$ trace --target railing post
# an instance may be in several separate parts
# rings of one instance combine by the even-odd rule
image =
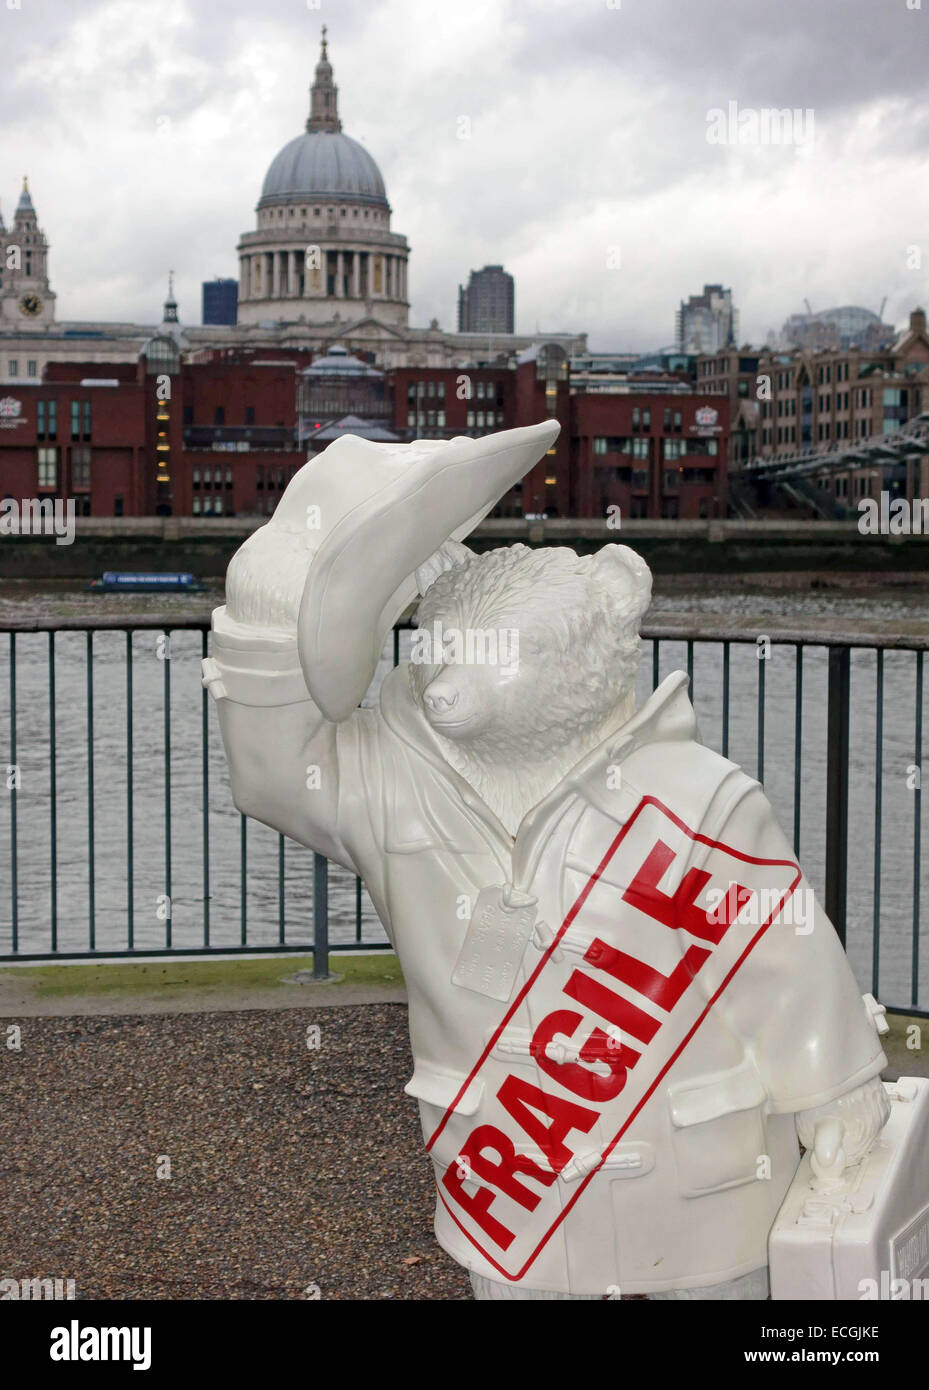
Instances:
[[[328,887],[328,861],[325,856],[314,852],[313,892],[314,946],[313,979],[325,980],[329,978]]]
[[[844,947],[846,938],[847,860],[848,840],[850,670],[850,647],[829,647],[828,663],[827,768],[826,803],[826,903],[826,910]]]

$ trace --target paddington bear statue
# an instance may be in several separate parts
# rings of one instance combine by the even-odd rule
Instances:
[[[834,930],[817,905],[759,783],[701,743],[683,671],[670,675],[635,709],[640,622],[650,602],[651,572],[631,548],[611,543],[592,555],[516,544],[475,555],[460,542],[554,444],[559,426],[548,422],[477,438],[382,445],[346,435],[299,469],[270,520],[249,538],[229,564],[225,606],[215,610],[204,681],[216,701],[237,808],[361,876],[403,968],[414,1069],[405,1091],[417,1101],[437,1190],[435,1233],[442,1247],[467,1269],[477,1299],[600,1298],[637,1293],[654,1298],[767,1298],[767,1238],[806,1147],[821,1175],[866,1153],[888,1117],[882,1046]],[[362,707],[389,629],[419,596],[412,657],[385,677],[376,707]]]

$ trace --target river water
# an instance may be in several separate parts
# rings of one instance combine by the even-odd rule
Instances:
[[[126,948],[128,927],[127,818],[128,796],[126,634],[117,630],[93,637],[93,875],[90,871],[87,639],[82,631],[55,636],[58,949],[86,949],[92,912],[96,948],[103,952]],[[915,750],[916,658],[911,651],[888,651],[884,656],[883,821],[880,885],[880,996],[891,1005],[911,1003],[914,875]],[[46,952],[50,946],[51,878],[49,639],[46,633],[18,633],[15,640],[17,798],[16,854],[19,951]],[[156,631],[136,631],[132,637],[133,923],[137,949],[166,943],[165,666]],[[721,590],[711,581],[658,587],[648,622],[694,617],[744,618],[764,633],[766,622],[830,623],[843,630],[888,629],[903,621],[929,626],[929,589],[915,585],[797,589],[761,584]],[[203,943],[204,896],[200,632],[176,631],[170,645],[171,936],[173,945],[196,948]],[[852,652],[848,950],[863,990],[873,985],[876,654],[865,650]],[[210,944],[236,947],[243,935],[240,817],[232,805],[215,713],[208,710]],[[817,893],[824,890],[827,649],[812,645],[804,653],[800,859]],[[223,598],[220,590],[195,596],[92,595],[75,584],[0,584],[0,634],[10,620],[56,615],[92,619],[102,614],[205,614]],[[787,835],[792,837],[794,820],[794,649],[775,644],[766,665],[764,784]],[[279,889],[280,837],[257,823],[247,822],[244,907],[246,940],[252,945],[275,942],[281,929]],[[731,647],[730,757],[756,775],[758,661],[753,645]],[[288,841],[284,849],[284,930],[289,943],[311,943],[313,855]],[[710,643],[694,648],[694,700],[704,742],[721,749],[722,645]],[[11,950],[13,912],[11,797],[0,799],[0,955]],[[355,879],[330,865],[330,938],[335,943],[356,937]],[[0,762],[10,762],[10,638],[0,635]],[[929,924],[920,934],[918,1005],[929,1009]],[[687,666],[684,643],[661,642],[660,677]],[[929,834],[924,826],[919,877],[923,918],[929,923]],[[362,939],[385,940],[366,894],[362,893]],[[651,649],[647,644],[640,673],[640,699],[652,689]],[[384,659],[371,697],[390,666]],[[409,633],[403,633],[401,657],[409,650]]]

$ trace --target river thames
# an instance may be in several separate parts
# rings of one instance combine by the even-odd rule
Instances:
[[[81,630],[55,634],[55,779],[58,948],[86,950],[92,914],[98,952],[125,949],[128,925],[127,633],[100,630],[93,636],[93,874],[90,870],[87,635]],[[780,624],[828,626],[842,632],[929,631],[929,589],[922,585],[847,583],[834,577],[821,588],[780,587],[770,583],[719,589],[713,581],[660,583],[646,623],[742,621],[762,634]],[[916,655],[910,650],[885,651],[879,994],[888,1005],[911,1003],[915,786]],[[47,952],[50,940],[52,836],[48,633],[18,632],[15,639],[17,797],[16,858],[19,951]],[[165,945],[167,876],[164,642],[157,631],[136,630],[132,638],[133,932],[138,950]],[[204,909],[201,632],[177,630],[170,640],[170,915],[173,946],[194,948],[202,944]],[[876,651],[862,648],[851,657],[848,951],[863,990],[871,987],[874,904]],[[84,621],[156,613],[184,618],[205,615],[223,598],[219,588],[195,596],[93,595],[76,584],[0,584],[0,750],[10,763],[10,638],[2,629],[11,622],[60,616]],[[210,944],[235,948],[242,936],[241,822],[231,800],[215,712],[208,710]],[[827,650],[813,644],[804,649],[800,859],[818,895],[824,890]],[[765,664],[764,786],[789,839],[794,828],[794,645],[774,643]],[[274,943],[280,934],[280,839],[272,830],[248,821],[244,904],[248,943]],[[755,644],[732,644],[729,756],[756,776],[758,660]],[[694,702],[704,742],[722,749],[722,644],[697,642],[693,650]],[[289,841],[284,848],[284,921],[287,942],[308,944],[312,938],[312,854]],[[0,951],[9,952],[14,918],[10,792],[0,802]],[[356,939],[355,879],[330,866],[330,934],[333,944]],[[660,678],[687,665],[684,642],[661,641]],[[929,1009],[929,928],[921,932],[918,1004]],[[923,918],[929,917],[929,837],[923,829],[920,871]],[[366,894],[361,893],[363,940],[385,941]],[[653,686],[652,648],[645,642],[639,682],[640,701]],[[400,658],[409,651],[410,634],[403,632]],[[377,681],[391,664],[386,654]]]

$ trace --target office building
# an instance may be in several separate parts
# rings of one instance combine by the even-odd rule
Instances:
[[[515,317],[515,283],[513,277],[505,271],[501,265],[489,265],[480,270],[471,270],[467,287],[459,285],[458,304],[458,330],[464,333],[513,334]]]

